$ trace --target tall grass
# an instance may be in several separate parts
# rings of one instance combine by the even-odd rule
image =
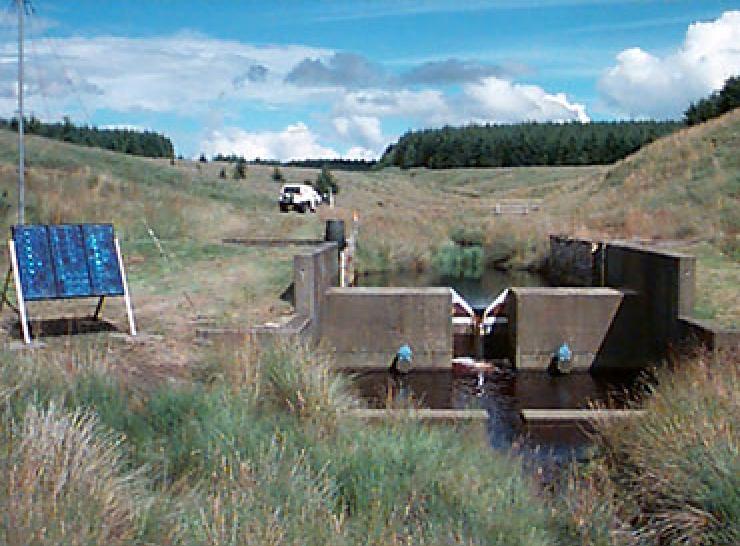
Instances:
[[[347,513],[351,543],[386,544],[550,544],[555,540],[549,533],[547,515],[542,503],[536,499],[531,482],[525,478],[516,460],[492,452],[486,441],[471,431],[434,428],[402,420],[369,428],[357,425],[341,441],[341,448],[336,450],[335,465],[340,497]]]
[[[277,437],[274,442],[254,459],[244,460],[236,456],[225,458],[214,477],[187,497],[184,503],[186,509],[176,526],[176,533],[182,544],[211,546],[314,544],[344,544],[343,515],[336,513],[336,486],[325,471],[315,471],[305,459],[280,446]]]
[[[92,414],[82,411],[68,413],[52,403],[44,410],[30,405],[23,419],[12,433],[13,441],[0,453],[0,472],[3,484],[0,493],[0,543],[11,545],[105,544],[110,545],[130,544],[143,535],[147,513],[152,499],[139,472],[124,471],[120,447],[123,440],[118,435],[98,430],[97,420]]]
[[[257,386],[262,399],[301,418],[324,424],[333,422],[339,413],[357,405],[357,401],[350,395],[348,379],[333,372],[329,357],[312,351],[305,346],[299,345],[272,346],[261,355],[259,362],[261,372]]]
[[[209,368],[207,381],[162,382],[157,385],[133,385],[123,381],[105,361],[105,351],[47,357],[28,355],[22,362],[0,359],[0,389],[4,404],[0,443],[6,484],[25,483],[23,496],[15,485],[0,493],[7,543],[131,544],[146,541],[163,544],[554,544],[546,511],[515,459],[491,452],[485,440],[471,431],[435,428],[407,420],[369,426],[346,411],[359,404],[345,378],[332,374],[330,359],[299,346],[282,346],[223,358],[221,369]],[[27,522],[19,526],[11,506],[29,506]],[[156,500],[157,509],[145,517],[146,509]]]
[[[740,539],[737,355],[727,355],[723,365],[713,365],[703,356],[660,374],[658,385],[645,403],[647,414],[636,421],[598,423],[596,458],[586,465],[575,465],[559,489],[560,500],[546,504],[515,458],[490,450],[485,438],[468,429],[439,428],[403,419],[371,425],[354,419],[346,410],[359,404],[345,379],[332,374],[330,360],[303,347],[286,345],[224,358],[220,369],[211,369],[207,381],[138,386],[125,383],[105,361],[105,351],[77,349],[54,357],[26,356],[21,363],[4,354],[0,368],[0,447],[2,538],[8,544],[127,544],[145,540],[160,544],[637,544],[733,544]]]
[[[738,354],[727,354],[721,363],[712,366],[708,357],[702,354],[691,361],[681,362],[675,369],[662,371],[658,377],[658,385],[645,404],[646,413],[638,419],[622,422],[599,423],[596,439],[599,455],[587,468],[577,469],[567,485],[568,497],[562,512],[570,516],[566,528],[586,544],[708,544],[727,545],[740,543],[740,439],[738,427],[739,403]]]

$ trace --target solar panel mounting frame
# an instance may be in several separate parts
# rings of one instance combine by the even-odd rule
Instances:
[[[133,337],[137,334],[120,245],[111,224],[27,224],[11,227],[11,237],[8,241],[10,262],[5,284],[0,301],[0,311],[5,303],[19,314],[23,337],[26,344],[31,343],[31,331],[28,323],[27,302],[32,301],[72,299],[98,297],[98,302],[92,318],[98,320],[105,298],[119,296],[124,297],[130,332]],[[66,249],[72,253],[77,252],[77,257],[83,256],[86,276],[90,288],[89,292],[73,293],[65,288],[63,271],[67,265],[60,254],[55,254],[51,231],[62,229],[67,230],[78,230],[81,237],[76,249]],[[44,231],[46,241],[35,241],[47,245],[47,252],[43,258],[49,262],[45,267],[42,261],[34,262],[32,243],[29,239],[27,263],[20,264],[16,239],[19,230],[28,230],[29,228]],[[108,276],[108,281],[112,280],[114,288],[104,284],[102,289],[93,290],[94,275],[90,265],[91,257],[85,227],[111,237],[106,249],[94,253],[95,263],[98,267],[97,275]],[[47,268],[40,273],[47,278],[43,279],[48,286],[50,276],[54,292],[50,294],[50,287],[45,285],[43,293],[29,297],[24,290],[23,268],[31,268],[31,274],[35,273],[36,265]],[[11,278],[14,282],[16,290],[17,307],[13,306],[6,296]],[[71,271],[79,275],[81,266],[78,262]],[[26,286],[31,292],[31,280],[25,277]],[[110,271],[117,273],[110,279]],[[81,260],[71,260],[76,263]]]

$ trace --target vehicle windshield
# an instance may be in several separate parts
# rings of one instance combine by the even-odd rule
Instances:
[[[300,188],[298,187],[285,187],[283,190],[284,194],[285,193],[297,194],[300,193]]]

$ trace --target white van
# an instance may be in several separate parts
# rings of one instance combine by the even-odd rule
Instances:
[[[311,186],[307,184],[286,184],[282,186],[279,199],[279,208],[281,212],[287,212],[292,209],[302,213],[307,211],[315,212],[317,208],[322,201],[320,194]]]

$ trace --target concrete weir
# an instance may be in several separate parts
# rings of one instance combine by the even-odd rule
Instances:
[[[514,369],[548,371],[557,347],[566,342],[572,351],[572,371],[636,370],[664,359],[670,348],[691,338],[707,344],[714,350],[738,346],[740,338],[737,331],[720,330],[707,323],[690,318],[693,306],[695,257],[619,242],[597,242],[551,237],[550,268],[578,286],[530,288],[514,287],[504,292],[492,315],[492,327],[486,328],[486,317],[471,318],[471,335],[481,337],[488,356],[507,359]],[[339,288],[338,244],[328,241],[294,257],[294,317],[285,323],[260,326],[248,331],[260,341],[287,337],[321,344],[334,351],[337,367],[358,370],[386,369],[398,347],[407,342],[414,350],[414,370],[452,369],[454,343],[457,306],[451,288]]]
[[[414,349],[414,370],[450,369],[452,358],[452,294],[448,288],[339,288],[338,245],[328,241],[294,257],[294,298],[295,316],[284,324],[266,325],[251,328],[249,333],[262,343],[274,340],[291,339],[320,343],[333,350],[338,367],[355,370],[387,369],[395,351],[402,343],[408,343]]]
[[[607,288],[511,288],[507,306],[510,327],[509,331],[514,368],[528,370],[546,370],[550,367],[555,349],[565,341],[573,350],[573,371],[588,371],[594,363],[624,298],[623,291]]]
[[[633,418],[645,415],[645,410],[617,409],[522,409],[520,412],[521,419],[528,423],[539,423],[554,424],[563,422],[570,423],[579,421],[594,422],[613,419]]]
[[[321,339],[335,350],[336,360],[344,367],[354,369],[368,369],[387,368],[396,349],[406,342],[414,350],[414,370],[449,369],[452,365],[452,325],[450,311],[452,304],[451,290],[444,288],[331,288],[326,293],[326,312],[321,328]]]

